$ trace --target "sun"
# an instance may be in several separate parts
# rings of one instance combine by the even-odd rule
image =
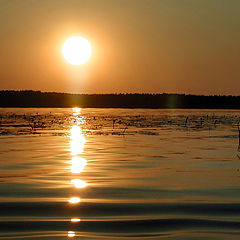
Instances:
[[[66,61],[73,65],[79,65],[83,64],[87,62],[91,56],[91,46],[90,42],[86,39],[80,36],[73,36],[68,39],[67,39],[63,45],[62,50],[63,55]]]

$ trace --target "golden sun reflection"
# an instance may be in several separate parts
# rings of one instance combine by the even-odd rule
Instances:
[[[87,161],[83,158],[79,157],[79,155],[83,153],[85,144],[85,139],[83,134],[82,129],[78,124],[84,124],[84,120],[81,119],[81,117],[77,116],[81,114],[81,108],[74,108],[72,109],[74,117],[77,122],[77,124],[73,125],[70,131],[70,139],[71,137],[70,145],[70,149],[72,157],[71,161],[70,162],[71,166],[70,169],[73,174],[79,173],[82,172],[87,163]],[[73,179],[69,182],[77,188],[84,188],[88,185],[85,181],[78,179]],[[72,197],[67,201],[71,204],[76,204],[80,202],[82,200],[78,197]],[[75,232],[71,231],[68,232],[68,237],[71,238],[76,236]],[[71,218],[71,222],[74,223],[80,222],[80,218]]]
[[[84,146],[86,141],[82,132],[82,130],[79,126],[75,125],[73,126],[72,127],[70,132],[71,134],[71,139],[70,143],[71,147],[71,155],[77,155],[82,153],[84,149]]]
[[[81,201],[79,197],[73,197],[69,199],[68,202],[72,204],[75,204],[80,202]]]
[[[87,183],[85,181],[78,179],[73,179],[69,182],[72,184],[77,188],[83,188],[87,186]]]
[[[69,231],[68,233],[68,237],[75,237],[76,235],[74,231]]]
[[[71,155],[74,155],[72,156],[77,155],[83,153],[83,150],[85,141],[84,137],[80,137],[82,138],[77,141],[74,141],[76,140],[70,142],[71,146]]]
[[[81,114],[81,110],[83,109],[77,107],[73,107],[75,108],[72,108],[73,114],[73,116],[77,116]]]
[[[82,172],[87,163],[88,162],[84,159],[77,156],[73,157],[72,156],[71,164],[71,168],[70,168],[72,173],[78,173]]]
[[[71,132],[71,138],[74,139],[78,138],[80,134],[81,136],[82,134],[82,130],[79,126],[75,125],[73,125],[70,132]]]
[[[78,218],[73,218],[72,217],[71,222],[79,222],[82,221]]]

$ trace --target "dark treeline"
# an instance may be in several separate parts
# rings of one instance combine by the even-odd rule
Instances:
[[[93,108],[174,108],[205,109],[240,109],[240,96],[221,96],[217,95],[211,96],[178,94],[133,94],[73,94],[49,92],[33,91],[0,91],[0,107],[71,107],[75,106]]]

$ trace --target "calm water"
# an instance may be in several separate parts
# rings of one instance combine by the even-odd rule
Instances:
[[[240,111],[177,110],[73,109],[0,109],[1,118],[0,133],[0,239],[58,240],[62,239],[116,239],[155,239],[182,240],[221,239],[228,240],[240,238],[240,155],[238,151],[238,135],[237,124],[240,118]]]

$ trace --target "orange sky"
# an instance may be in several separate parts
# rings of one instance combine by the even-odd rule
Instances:
[[[128,92],[163,93],[222,94],[240,95],[240,73],[239,69],[240,59],[240,1],[236,0],[132,0],[50,0],[46,1],[28,0],[0,0],[0,73],[1,89],[26,89],[81,93],[121,93]],[[88,39],[92,45],[92,56],[89,62],[77,67],[71,65],[64,60],[61,50],[64,40],[74,35],[80,35]]]

